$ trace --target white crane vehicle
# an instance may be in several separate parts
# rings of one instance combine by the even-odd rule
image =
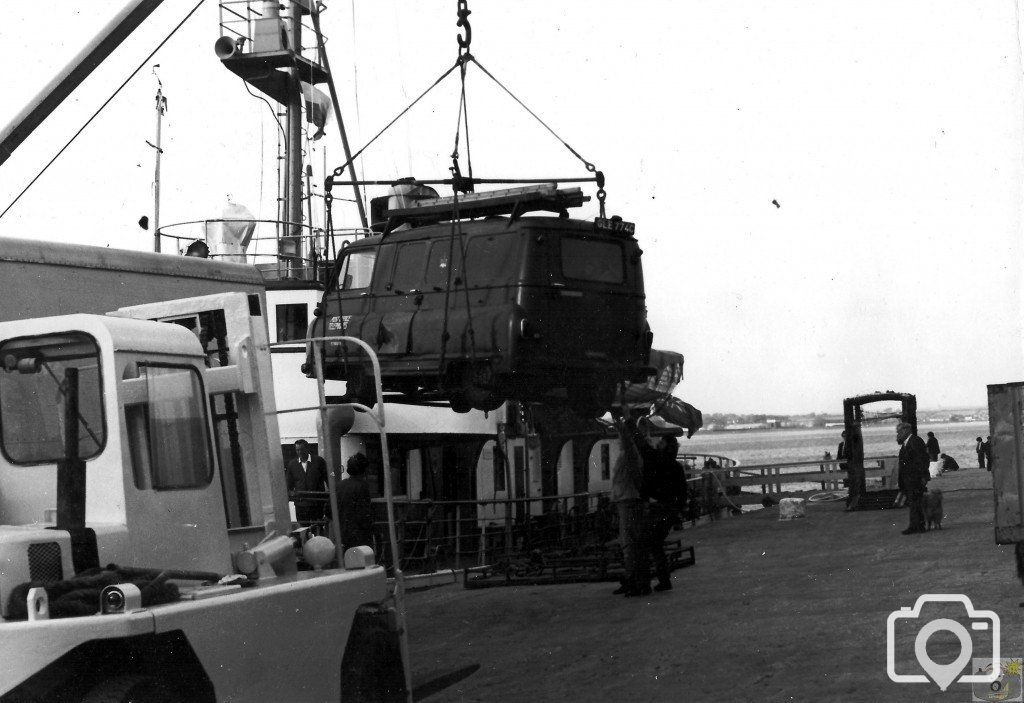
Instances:
[[[355,547],[343,555],[325,537],[312,538],[301,547],[292,535],[275,409],[267,331],[259,296],[229,293],[124,309],[108,316],[80,314],[0,323],[0,649],[0,702],[51,701],[406,701],[410,693],[399,591],[390,596],[385,573],[368,547]]]

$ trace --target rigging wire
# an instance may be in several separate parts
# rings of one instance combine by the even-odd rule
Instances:
[[[153,57],[195,13],[202,5],[205,0],[200,0],[157,46],[101,105],[78,130],[25,187],[0,214],[0,220],[37,181],[91,123]]]
[[[281,122],[277,115],[274,107],[270,103],[270,102],[263,97],[252,92],[247,81],[244,79],[239,79],[242,81],[243,85],[250,96],[261,101],[266,104],[279,128],[282,134],[286,134]]]
[[[441,82],[459,66],[461,62],[456,62],[437,79],[410,104],[404,109],[371,139],[341,166],[337,167],[334,171],[335,176],[339,176],[343,173],[344,169],[348,167],[371,145],[386,131],[391,127],[435,87]]]
[[[563,139],[535,113],[503,84],[495,77],[472,55],[467,55],[467,59],[475,64],[517,103],[532,116],[551,134],[559,141],[575,156],[584,164],[588,172],[594,172],[596,168],[593,163],[589,162]]]
[[[352,66],[353,76],[352,86],[357,130],[361,132],[361,117],[359,93],[358,64],[353,56]],[[355,10],[356,6],[355,0],[350,1],[351,13],[351,43],[352,47],[357,47],[356,32],[357,23]],[[365,173],[364,164],[360,164],[358,168],[361,178]],[[366,201],[366,187],[363,185],[361,200]]]

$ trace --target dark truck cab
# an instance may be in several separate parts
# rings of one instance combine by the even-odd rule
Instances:
[[[601,415],[609,408],[619,382],[642,380],[651,373],[648,362],[652,336],[647,324],[641,254],[631,224],[617,219],[586,221],[568,218],[566,208],[584,201],[579,189],[558,190],[552,185],[462,196],[456,206],[452,198],[422,199],[413,206],[389,210],[383,233],[355,241],[342,251],[309,336],[350,335],[368,342],[380,358],[383,388],[422,402],[445,400],[458,412],[495,409],[507,400],[566,404],[586,415]],[[322,353],[326,379],[347,380],[347,400],[373,405],[369,362],[355,345],[334,341],[311,346]],[[523,210],[551,209],[561,216],[521,216]],[[310,358],[306,373],[315,372]]]

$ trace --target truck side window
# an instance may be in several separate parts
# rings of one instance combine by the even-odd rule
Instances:
[[[202,382],[196,369],[189,367],[140,364],[138,368],[138,378],[145,380],[146,400],[126,406],[125,410],[132,467],[136,486],[141,489],[167,490],[205,487],[212,481],[213,469]]]
[[[625,282],[623,254],[623,248],[620,242],[563,236],[561,242],[562,275],[567,278],[593,282],[620,284]]]
[[[449,238],[445,238],[432,243],[428,260],[425,284],[427,291],[433,291],[437,292],[445,290],[450,286],[454,288],[461,283],[461,242],[456,238],[454,242]]]
[[[392,292],[399,294],[422,290],[424,285],[424,272],[427,255],[427,242],[410,242],[399,245],[391,285]]]
[[[508,285],[518,277],[519,270],[516,247],[519,238],[514,234],[479,236],[472,237],[469,241],[467,248],[465,273],[466,285],[471,288]]]
[[[345,257],[341,264],[339,281],[341,290],[349,290],[360,289],[370,287],[376,255],[376,250],[350,251]]]
[[[71,431],[77,438],[77,457],[84,460],[97,456],[105,444],[106,434],[101,377],[99,348],[91,336],[80,331],[7,340],[0,348],[0,435],[4,454],[12,464],[31,464],[52,463],[65,458],[64,443],[65,433]],[[67,428],[68,377],[77,374],[77,421],[74,427]]]

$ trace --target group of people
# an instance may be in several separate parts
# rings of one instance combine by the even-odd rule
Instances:
[[[930,431],[926,434],[928,439],[923,441],[928,462],[932,463],[939,462],[938,472],[942,473],[959,470],[959,464],[954,458],[945,453],[941,452],[940,444],[934,433]],[[991,435],[984,440],[980,437],[976,437],[976,450],[979,467],[991,469],[992,458],[991,453]],[[846,460],[850,458],[849,446],[847,442],[847,434],[844,430],[841,435],[841,440],[837,449],[836,460]],[[848,470],[848,464],[844,462],[839,464],[840,470]],[[825,459],[831,459],[830,453],[825,452]]]
[[[928,439],[926,440],[925,445],[929,461],[931,463],[939,462],[938,473],[942,473],[959,470],[959,464],[954,458],[945,453],[941,453],[939,443],[933,432],[929,431],[927,434]]]
[[[619,522],[619,538],[623,553],[625,571],[620,586],[612,593],[629,597],[643,596],[652,593],[650,566],[652,559],[657,580],[654,591],[666,591],[672,588],[669,565],[664,549],[664,542],[673,526],[681,521],[687,503],[687,488],[684,468],[676,459],[678,443],[675,437],[644,436],[630,417],[616,421],[620,444],[620,452],[613,469],[611,499],[615,503]]]
[[[346,465],[348,477],[337,484],[337,502],[339,514],[341,542],[345,549],[357,546],[373,546],[371,491],[364,477],[370,464],[365,454],[358,453],[348,458]],[[311,523],[319,521],[330,514],[329,503],[326,512],[322,501],[306,496],[301,496],[302,492],[323,492],[328,490],[328,476],[326,463],[322,457],[311,455],[307,440],[299,439],[294,443],[296,456],[286,464],[286,480],[289,498],[295,503],[296,517],[299,523]]]

